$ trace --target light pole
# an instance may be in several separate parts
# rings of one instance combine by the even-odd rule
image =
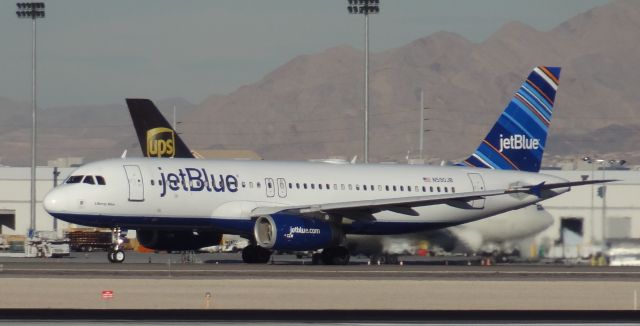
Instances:
[[[32,126],[31,149],[31,179],[30,188],[31,192],[30,205],[30,225],[28,233],[28,237],[32,237],[36,227],[36,216],[35,212],[36,192],[36,19],[45,17],[45,4],[41,2],[22,2],[17,4],[17,9],[16,13],[18,18],[27,18],[32,20],[32,104]]]
[[[58,178],[60,174],[58,167],[54,167],[53,172],[53,188],[57,187],[58,183]],[[57,218],[54,217],[53,224],[53,229],[57,234],[58,228],[58,222]]]
[[[582,160],[592,165],[592,181],[594,177],[595,164],[600,164],[602,171],[602,178],[604,181],[606,177],[605,174],[607,167],[619,167],[623,166],[627,162],[624,160],[611,160],[607,161],[602,159],[596,159],[589,157],[584,157]],[[602,212],[601,225],[602,243],[605,244],[606,232],[606,199],[606,192],[607,190],[606,185],[603,185],[598,188],[598,196],[602,198]],[[593,225],[593,217],[594,219],[593,208],[594,186],[592,183],[591,206],[591,211],[592,227]],[[593,234],[593,226],[592,229],[592,236]]]
[[[419,145],[419,159],[423,161],[423,165],[424,163],[424,157],[423,153],[424,141],[424,133],[430,131],[429,129],[425,129],[424,125],[425,121],[430,119],[424,117],[425,110],[429,110],[432,108],[426,107],[424,105],[424,100],[423,91],[421,88],[420,97],[420,122]]]
[[[595,186],[593,183],[591,186],[590,206],[591,206],[590,212],[591,238],[591,242],[593,243],[595,239],[594,224],[594,217],[595,219],[594,210],[594,202]],[[595,164],[601,164],[605,161],[601,159],[596,159],[589,157],[583,157],[583,161],[591,165],[591,180],[595,180]],[[604,221],[602,221],[601,225],[603,238],[602,239],[604,243]]]
[[[369,43],[368,32],[369,34],[368,20],[369,14],[376,14],[380,12],[380,0],[348,0],[348,12],[351,14],[364,14],[365,42],[365,47],[364,51],[365,55],[365,72],[364,77],[365,81],[364,90],[364,114],[365,118],[364,125],[364,162],[368,164],[369,158],[369,105],[368,86],[369,78],[368,74],[369,68]]]

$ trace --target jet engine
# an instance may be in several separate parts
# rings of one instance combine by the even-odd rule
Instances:
[[[335,246],[340,244],[343,238],[343,232],[336,226],[328,221],[314,218],[307,218],[294,215],[282,214],[275,214],[268,216],[262,216],[257,219],[254,228],[254,235],[258,245],[264,248],[276,250],[304,251],[309,250],[313,250]]]
[[[222,237],[221,233],[210,231],[184,231],[150,230],[137,230],[137,238],[140,244],[147,248],[155,250],[180,251],[187,250],[195,250],[201,248],[220,244]]]

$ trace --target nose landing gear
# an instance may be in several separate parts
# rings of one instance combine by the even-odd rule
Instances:
[[[121,247],[124,242],[123,233],[119,227],[112,228],[112,239],[113,243],[112,247],[108,250],[108,260],[112,263],[122,263],[125,259],[125,254]]]
[[[122,263],[125,259],[125,253],[121,249],[117,249],[113,248],[109,250],[108,255],[108,260],[112,263]]]

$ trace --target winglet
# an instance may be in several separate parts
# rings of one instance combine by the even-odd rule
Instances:
[[[530,188],[529,187],[529,192],[539,198],[541,197],[541,193],[545,184],[545,182],[544,181],[539,184],[535,185]]]

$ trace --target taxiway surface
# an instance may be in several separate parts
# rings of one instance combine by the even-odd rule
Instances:
[[[268,265],[251,265],[235,263],[237,255],[197,255],[199,263],[182,264],[180,255],[130,255],[124,264],[102,263],[104,253],[87,254],[75,254],[72,258],[54,259],[0,259],[0,307],[8,308],[157,309],[461,309],[512,309],[535,310],[543,309],[614,310],[637,309],[640,287],[640,268],[623,268],[551,265],[440,266],[408,262],[404,265],[367,265],[363,260],[347,266],[324,266],[304,265],[293,257],[281,257]],[[102,298],[103,291],[112,291],[113,298]]]

